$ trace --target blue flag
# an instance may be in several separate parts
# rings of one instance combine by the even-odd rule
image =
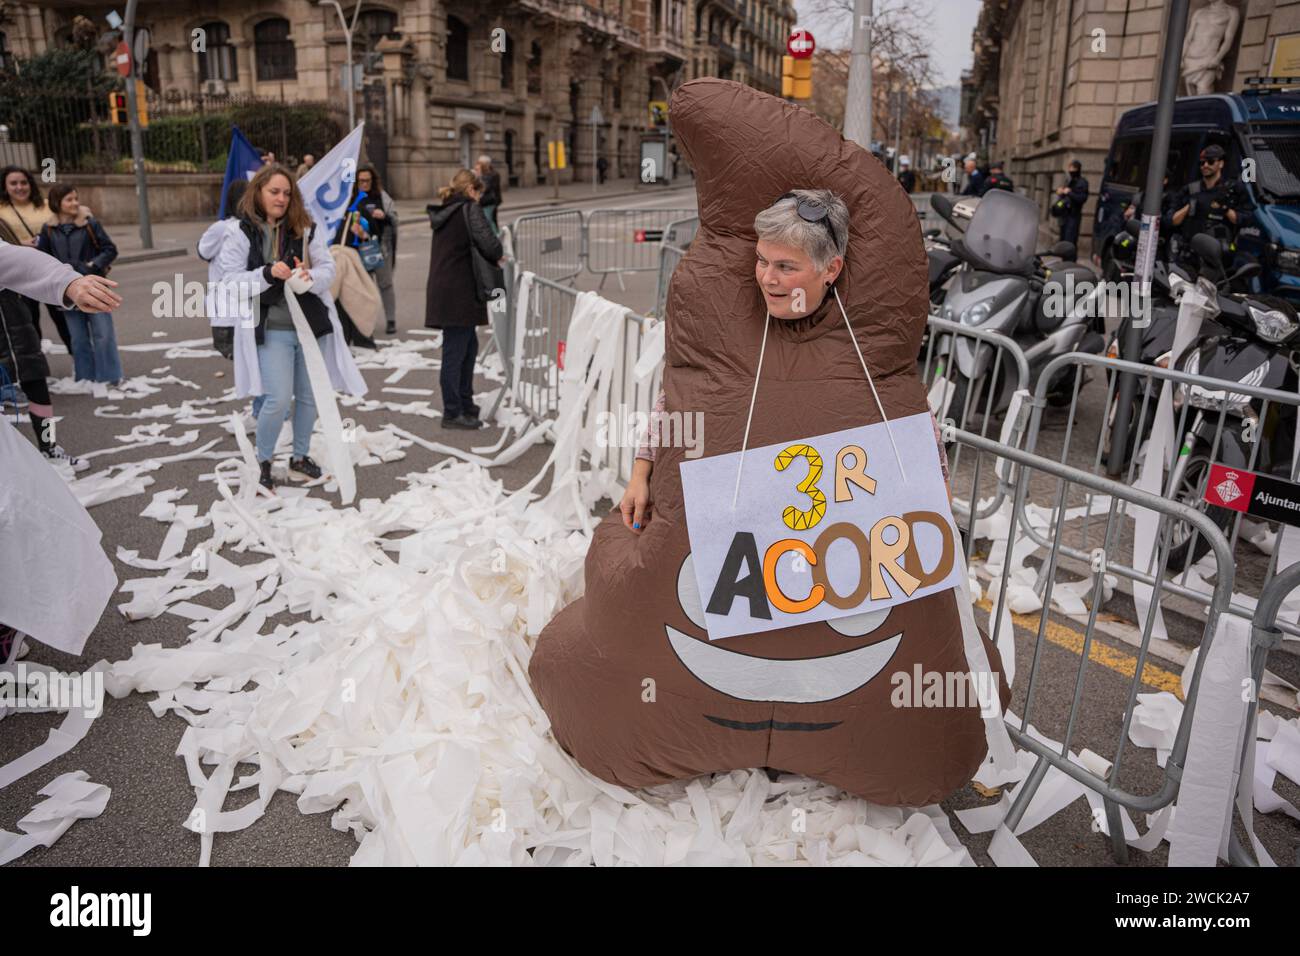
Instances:
[[[263,164],[258,153],[237,127],[232,127],[233,132],[222,189],[218,214],[218,218],[224,218],[228,193],[231,183],[237,179],[249,180]]]

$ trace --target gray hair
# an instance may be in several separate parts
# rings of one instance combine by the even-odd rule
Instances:
[[[490,156],[485,154],[477,156],[476,163],[486,168],[491,168],[491,160]]]
[[[758,239],[798,248],[808,254],[817,269],[825,269],[836,255],[846,255],[849,225],[849,210],[843,200],[832,191],[823,189],[796,189],[790,191],[791,195],[778,201],[757,215],[754,224]],[[823,221],[809,222],[800,217],[797,206],[800,200],[811,202],[826,208],[835,236],[834,242]]]

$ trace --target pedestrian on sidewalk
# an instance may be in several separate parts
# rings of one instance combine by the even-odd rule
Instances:
[[[606,180],[606,176],[609,164],[607,158],[603,155],[598,158],[596,165],[598,174],[598,184],[603,185]]]
[[[485,154],[478,157],[474,168],[475,172],[483,184],[483,192],[480,204],[494,234],[500,236],[500,231],[497,218],[498,210],[503,200],[500,174],[493,168],[490,156]]]
[[[327,234],[315,226],[289,169],[277,163],[262,167],[250,182],[238,207],[240,227],[222,243],[217,264],[226,300],[235,303],[240,314],[229,317],[235,328],[235,374],[237,395],[266,395],[257,416],[256,449],[260,470],[259,484],[270,493],[275,487],[271,464],[283,425],[293,408],[293,447],[289,467],[290,479],[311,480],[322,477],[321,469],[309,456],[311,433],[318,413],[302,345],[288,305],[286,286],[293,289],[310,331],[317,339],[333,388],[361,395],[367,388],[343,339],[329,290],[335,272]]]
[[[46,380],[49,369],[27,311],[26,301],[31,299],[92,314],[116,308],[122,301],[112,290],[117,283],[97,275],[80,275],[69,266],[27,245],[0,244],[0,367],[11,380],[20,382],[29,399],[28,412],[39,450],[49,459],[65,461],[76,472],[87,470],[89,463],[71,456],[57,443],[52,420],[53,410]]]
[[[43,226],[36,246],[84,275],[106,276],[119,253],[101,225],[78,200],[76,187],[61,183],[50,190],[49,203],[56,213],[57,221]],[[86,313],[74,308],[63,313],[70,335],[75,379],[118,384],[124,378],[111,312]]]
[[[504,251],[480,204],[486,187],[474,172],[463,168],[438,193],[440,204],[427,206],[433,232],[427,285],[425,326],[443,330],[440,382],[443,402],[443,428],[476,429],[483,427],[479,406],[474,402],[473,375],[478,349],[477,327],[489,325],[486,305],[492,290],[502,287],[499,270]]]
[[[365,255],[361,255],[366,268],[379,290],[385,313],[387,334],[392,335],[397,332],[394,276],[399,219],[392,197],[384,191],[380,177],[374,166],[366,165],[358,168],[347,213],[333,241],[357,249],[359,254],[378,252],[378,262],[372,266]],[[365,245],[377,240],[377,249]]]
[[[9,166],[0,171],[0,240],[35,246],[41,227],[57,217],[43,198],[35,177],[29,171],[17,166]],[[47,309],[61,341],[71,354],[71,340],[62,312],[48,304]],[[40,340],[42,336],[40,328],[40,305],[33,300],[27,299],[28,306]]]

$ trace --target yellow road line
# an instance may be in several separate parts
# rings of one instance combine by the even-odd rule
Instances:
[[[1089,659],[1118,673],[1131,680],[1136,671],[1138,657],[1118,650],[1096,639],[1096,634],[1089,651]],[[1047,616],[1045,620],[1044,636],[1050,642],[1077,655],[1083,654],[1084,636],[1082,632],[1066,626]],[[1145,685],[1159,691],[1168,691],[1182,700],[1181,676],[1152,663],[1149,658],[1143,669],[1142,681]],[[1014,624],[1036,635],[1040,624],[1038,615],[1011,613]],[[992,603],[986,598],[978,601],[977,606],[988,612],[992,613]]]

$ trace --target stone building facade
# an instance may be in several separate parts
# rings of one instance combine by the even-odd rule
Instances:
[[[1168,10],[1166,0],[985,0],[973,36],[974,61],[970,73],[963,77],[963,126],[972,145],[987,159],[1003,159],[1017,188],[1038,201],[1045,220],[1053,189],[1064,182],[1067,163],[1079,158],[1095,193],[1085,210],[1084,235],[1090,235],[1096,190],[1117,121],[1125,110],[1156,99]],[[1207,28],[1215,12],[1223,12],[1224,23],[1235,22],[1225,55],[1210,80],[1214,92],[1240,91],[1251,77],[1267,75],[1275,43],[1300,32],[1300,0],[1191,0],[1191,18],[1201,14]],[[1180,96],[1190,89],[1180,80]]]
[[[590,180],[598,157],[605,156],[611,178],[637,174],[641,135],[653,131],[649,103],[667,99],[674,85],[703,75],[731,78],[779,95],[781,54],[796,15],[790,0],[386,0],[362,4],[353,40],[353,62],[361,65],[362,85],[356,96],[357,117],[367,121],[367,152],[387,173],[387,186],[397,196],[427,196],[480,153],[488,153],[513,186],[546,183],[547,141],[565,141],[570,163],[559,181]],[[145,80],[154,90],[244,94],[345,103],[346,38],[335,9],[305,0],[140,0],[137,25],[150,30],[151,46]],[[0,29],[0,57],[26,57],[68,40],[73,16],[84,15],[100,26],[114,5],[53,0],[37,4],[8,2]]]

